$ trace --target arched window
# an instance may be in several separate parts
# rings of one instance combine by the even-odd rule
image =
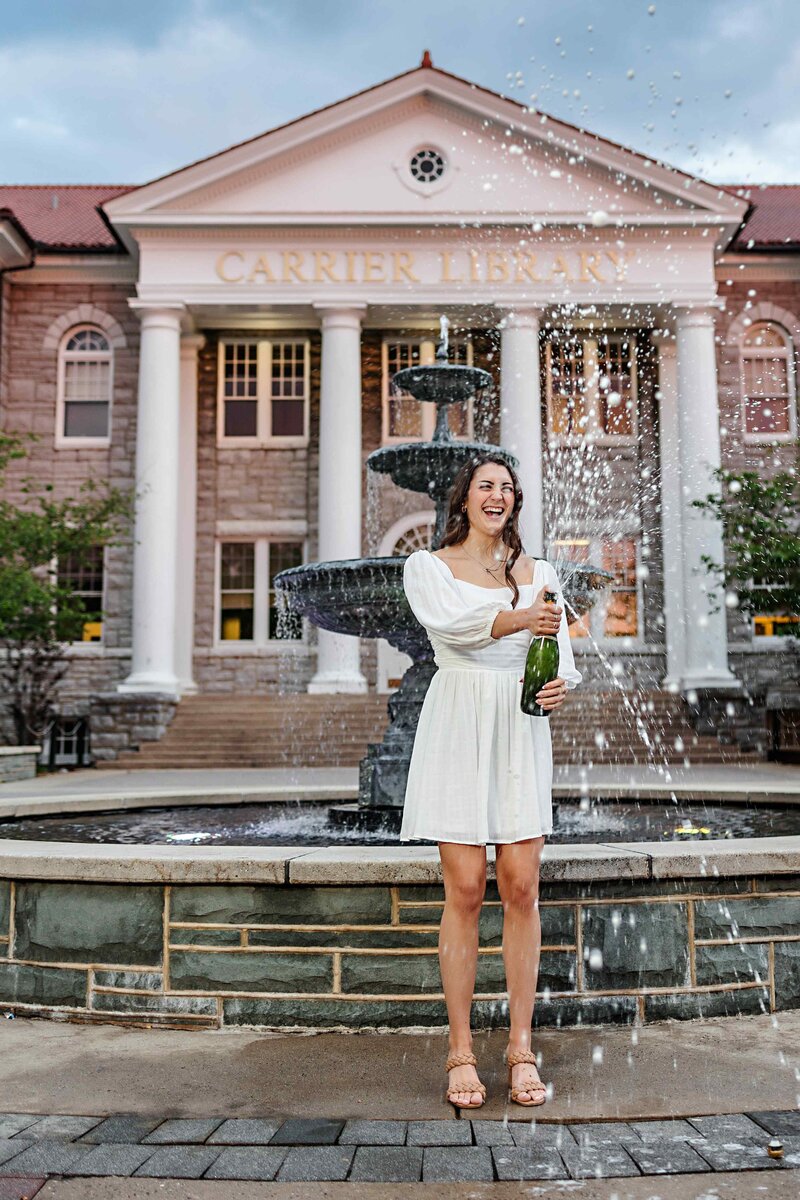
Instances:
[[[429,520],[423,521],[412,526],[402,533],[397,539],[391,552],[392,555],[399,556],[410,554],[419,549],[430,549],[434,531],[435,517]]]
[[[795,385],[792,341],[787,332],[778,324],[771,322],[759,322],[752,325],[745,331],[741,343],[741,362],[743,413],[743,433],[745,440],[760,441],[776,441],[789,440],[794,436],[795,418]]]
[[[62,445],[106,445],[110,442],[111,403],[113,380],[113,350],[105,332],[94,326],[83,326],[71,329],[62,340],[59,354],[58,377],[57,428],[56,441]]]

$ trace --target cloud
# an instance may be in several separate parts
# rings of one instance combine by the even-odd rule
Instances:
[[[769,22],[757,0],[660,1],[652,18],[644,0],[547,0],[345,0],[140,0],[136,5],[74,0],[67,6],[32,0],[10,12],[0,50],[4,103],[0,118],[0,171],[5,182],[140,182],[170,171],[418,65],[423,47],[430,47],[436,65],[525,102],[534,91],[543,110],[678,166],[717,178],[800,178],[794,113],[800,110],[800,36],[791,37],[795,0],[773,0]]]

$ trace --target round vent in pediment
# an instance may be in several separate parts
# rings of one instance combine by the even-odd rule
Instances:
[[[437,149],[426,147],[416,151],[412,156],[409,163],[410,173],[417,182],[424,185],[428,185],[438,182],[444,175],[446,168],[446,162],[444,157]]]

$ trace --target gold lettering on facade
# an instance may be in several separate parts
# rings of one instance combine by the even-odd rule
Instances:
[[[580,282],[591,282],[590,278],[590,274],[599,282],[607,282],[601,272],[601,258],[600,254],[582,250],[579,252],[580,264]]]
[[[282,251],[283,275],[283,282],[292,282],[294,278],[298,282],[305,283],[309,281],[301,274],[304,257],[304,253],[297,251]]]
[[[247,277],[247,282],[251,283],[255,282],[258,277],[262,276],[264,281],[272,283],[277,282],[270,267],[266,254],[261,254],[256,260],[251,271]]]
[[[531,252],[517,251],[515,253],[516,270],[514,282],[523,282],[526,278],[531,282],[541,282],[541,278],[536,273],[536,254]]]
[[[364,263],[363,282],[367,283],[376,282],[387,282],[383,273],[383,252],[365,251],[363,253]],[[375,272],[381,273],[376,275]]]
[[[626,259],[634,256],[634,251],[626,251],[624,255],[620,254],[615,251],[608,249],[606,254],[615,270],[617,282],[621,282],[625,279],[627,267],[627,263]]]
[[[225,250],[215,260],[215,274],[224,284],[361,284],[388,283],[417,285],[436,282],[438,258],[438,283],[458,285],[469,282],[480,285],[514,284],[518,285],[572,283],[603,285],[610,282],[608,272],[612,269],[616,283],[625,281],[630,263],[636,260],[636,249],[591,249],[571,248],[557,252],[550,246],[538,246],[534,252],[514,247],[482,250],[468,247],[449,249],[429,253],[422,250],[335,250],[319,249],[304,251],[274,248],[254,255],[240,250]]]
[[[452,264],[452,251],[440,251],[441,263],[441,282],[450,283],[459,283],[464,281],[462,276],[455,276],[451,274]]]
[[[413,268],[414,257],[412,252],[406,251],[392,251],[393,265],[393,282],[398,283],[403,281],[404,277],[408,282],[417,283],[421,282],[414,273]]]
[[[244,255],[239,251],[224,251],[217,260],[216,267],[217,274],[222,281],[228,283],[236,283],[241,282],[244,276],[243,268],[244,264]],[[228,273],[228,260],[237,260],[242,269],[242,273],[236,276],[234,276]]]
[[[553,259],[553,263],[551,269],[551,280],[554,280],[557,275],[562,275],[564,282],[571,282],[572,278],[566,258],[565,254],[556,254]]]
[[[322,282],[324,278],[332,282],[337,283],[342,281],[335,274],[335,254],[329,251],[314,251],[314,282]]]
[[[486,258],[486,277],[488,282],[508,282],[510,278],[509,265],[505,251],[488,251]]]

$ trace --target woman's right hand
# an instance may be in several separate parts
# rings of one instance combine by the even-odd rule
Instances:
[[[534,636],[553,636],[557,633],[560,626],[563,609],[553,602],[544,601],[544,592],[553,590],[551,586],[544,585],[529,608],[524,610],[527,616],[526,627],[530,629]]]

